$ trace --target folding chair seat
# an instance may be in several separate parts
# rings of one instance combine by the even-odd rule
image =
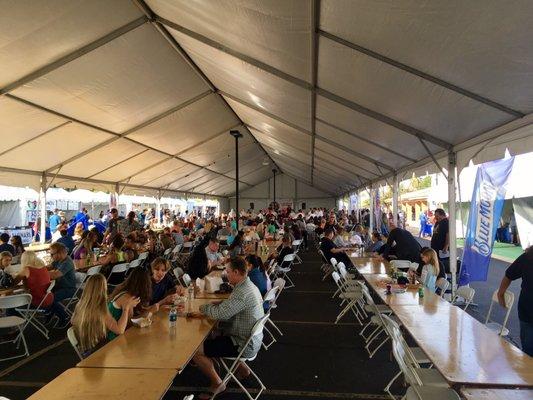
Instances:
[[[227,383],[231,380],[235,381],[239,387],[243,390],[249,400],[257,400],[266,388],[265,386],[256,374],[247,363],[256,359],[257,354],[251,357],[246,357],[243,355],[249,344],[253,338],[262,334],[264,326],[269,317],[268,313],[256,322],[251,332],[250,336],[237,357],[228,357],[220,358],[221,365],[225,368],[226,374],[223,380],[223,384]],[[239,366],[240,362],[247,364],[247,365],[250,370],[251,374],[259,385],[260,387],[254,397],[238,379],[235,374]]]
[[[473,288],[466,286],[460,286],[456,291],[454,298],[452,300],[452,304],[456,305],[457,306],[464,305],[464,310],[466,310],[473,300],[473,299],[475,295],[475,291]],[[462,299],[461,301],[458,299]]]
[[[28,324],[26,318],[19,316],[5,316],[0,318],[0,329],[16,328],[19,332],[14,340],[8,340],[0,342],[0,345],[8,343],[17,344],[16,348],[18,349],[21,341],[24,347],[24,353],[22,354],[0,359],[0,362],[23,357],[29,356],[29,352],[24,334],[24,330]],[[21,315],[28,315],[32,297],[30,294],[19,294],[17,295],[13,295],[0,297],[0,310],[2,311],[10,309],[15,309],[19,311],[25,309],[27,312]]]
[[[503,322],[501,324],[494,321],[490,319],[493,307],[495,304],[498,305],[498,290],[493,292],[490,306],[486,317],[485,324],[488,328],[497,333],[501,336],[506,336],[509,334],[509,330],[506,326],[509,317],[514,301],[514,294],[510,291],[505,291],[504,298],[506,307],[506,311]]]
[[[28,306],[23,308],[17,308],[16,311],[23,316],[26,320],[26,325],[30,324],[36,329],[47,339],[49,339],[49,331],[44,324],[37,319],[38,316],[43,315],[49,311],[42,307],[47,298],[52,295],[51,293],[57,281],[51,280],[49,285],[46,291],[45,295],[37,307]]]

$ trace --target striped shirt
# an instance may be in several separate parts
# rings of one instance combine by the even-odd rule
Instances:
[[[257,287],[247,277],[243,281],[236,285],[229,298],[223,301],[219,304],[207,304],[200,306],[200,311],[207,316],[213,319],[220,321],[219,327],[224,335],[230,336],[234,344],[239,346],[239,351],[241,351],[246,343],[250,335],[254,325],[260,318],[264,316],[264,312],[262,304],[263,300]],[[253,338],[246,349],[243,354],[244,357],[253,357],[259,351],[262,341],[262,333]]]

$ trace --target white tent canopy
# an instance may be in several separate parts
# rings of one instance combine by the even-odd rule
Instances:
[[[449,151],[458,152],[458,166],[463,167],[471,160],[499,159],[507,146],[513,155],[533,150],[531,130],[533,103],[533,3],[529,0],[468,2],[457,0],[421,4],[413,1],[319,0],[193,2],[185,0],[90,0],[56,0],[45,2],[13,1],[4,6],[0,19],[0,184],[26,186],[37,189],[44,174],[47,184],[113,192],[119,183],[120,192],[151,196],[181,193],[228,197],[235,193],[235,143],[228,130],[239,129],[244,136],[239,142],[240,190],[248,189],[268,179],[272,168],[335,196],[400,173],[427,169],[435,158],[443,168]],[[265,153],[271,164],[264,166]]]

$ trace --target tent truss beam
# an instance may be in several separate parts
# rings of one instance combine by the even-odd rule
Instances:
[[[316,118],[317,122],[319,122],[325,125],[337,130],[350,136],[365,142],[382,150],[394,155],[402,158],[411,162],[416,162],[416,160],[409,157],[384,146],[365,137],[354,133],[322,119]]]
[[[91,178],[91,179],[59,174],[52,174],[44,172],[13,168],[0,166],[0,171],[18,174],[40,177],[44,176],[49,177],[53,177],[67,181],[74,181],[72,182],[82,181],[95,184],[108,185],[113,188],[118,183],[110,181]],[[155,187],[125,183],[120,183],[120,186],[128,188],[143,190],[151,190],[156,191],[162,189],[159,187]],[[204,193],[186,192],[174,190],[170,191],[177,194],[187,194],[201,196],[205,195]],[[212,197],[225,198],[225,196],[220,196],[212,195]]]
[[[330,40],[384,63],[395,67],[403,71],[416,76],[464,96],[498,110],[514,116],[520,119],[526,115],[521,112],[499,103],[477,94],[420,70],[390,58],[330,33],[323,30],[319,30],[319,35]]]
[[[4,95],[11,92],[24,85],[36,80],[57,69],[99,48],[146,23],[148,20],[144,15],[92,42],[48,64],[25,76],[9,84],[0,90],[0,95]]]
[[[184,60],[204,82],[209,88],[211,92],[217,93],[228,109],[243,126],[245,124],[240,117],[220,94],[213,83],[211,81],[203,72],[187,53],[179,44],[160,21],[161,18],[157,16],[143,0],[133,0],[138,7],[167,41],[170,45]],[[281,171],[279,167],[266,151],[263,150],[272,163]],[[247,133],[251,136],[254,141],[258,142],[248,129]],[[261,148],[263,147],[259,144]]]
[[[404,123],[373,110],[367,108],[352,101],[339,96],[319,87],[315,87],[307,81],[297,78],[263,62],[241,53],[211,39],[188,29],[180,25],[156,15],[155,17],[158,22],[189,37],[249,64],[270,74],[307,90],[313,91],[317,94],[367,116],[371,118],[392,126],[414,136],[423,138],[428,141],[440,147],[447,149],[451,148],[451,144],[445,141]]]
[[[294,124],[251,104],[225,92],[219,91],[223,96],[254,110],[285,125],[311,137],[313,137],[313,133],[299,126]],[[372,158],[341,145],[326,138],[320,135],[315,134],[315,138],[323,141],[342,150],[346,151],[352,155],[358,158],[363,159],[373,164],[377,161]],[[394,168],[388,165],[384,164],[380,162],[379,164],[384,168],[390,171],[394,171]],[[370,172],[374,175],[378,175],[375,172]],[[360,167],[359,168],[364,170],[364,168]]]
[[[80,124],[105,133],[115,136],[115,137],[103,142],[100,144],[90,149],[86,150],[83,155],[88,154],[96,150],[95,147],[107,145],[119,139],[123,139],[142,146],[148,149],[158,152],[167,156],[173,156],[173,155],[148,145],[134,140],[125,136],[126,132],[124,134],[120,134],[91,124],[66,115],[12,95],[10,94],[5,94],[9,98],[35,108],[39,109],[43,111]],[[206,170],[218,175],[224,175],[208,168],[186,160],[179,157],[174,157],[183,162]],[[178,106],[182,108],[187,106],[185,104],[189,105],[210,93],[211,92],[205,92],[200,95]],[[65,162],[48,169],[45,172],[49,173],[66,164],[72,162],[75,158],[82,157],[78,155],[73,157]],[[170,114],[170,109],[163,114]],[[134,128],[133,128],[127,132],[132,133]],[[77,179],[84,179],[82,176]],[[234,180],[234,177],[227,177]],[[245,185],[252,186],[248,184],[243,182]],[[142,125],[146,126],[144,122]]]

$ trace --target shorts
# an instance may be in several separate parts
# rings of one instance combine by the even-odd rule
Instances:
[[[234,357],[238,356],[239,352],[238,345],[234,344],[229,336],[217,336],[217,337],[204,340],[204,354],[208,357],[214,358],[223,357]]]

